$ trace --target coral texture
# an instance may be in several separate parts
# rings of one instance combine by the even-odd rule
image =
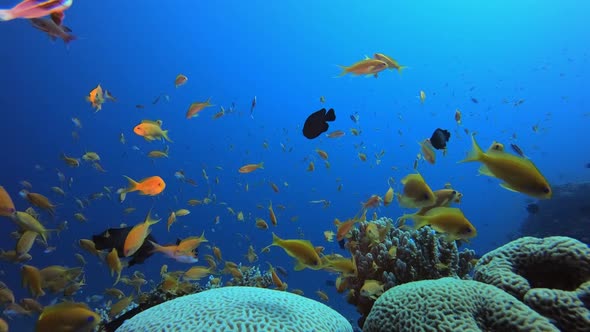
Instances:
[[[362,326],[364,318],[369,312],[374,302],[371,298],[362,296],[360,291],[366,280],[376,280],[384,284],[384,291],[397,285],[414,281],[447,277],[469,278],[468,272],[472,269],[475,252],[467,249],[459,251],[456,242],[449,242],[440,237],[429,226],[416,230],[403,230],[399,228],[390,228],[381,243],[370,244],[366,231],[369,224],[376,223],[381,231],[388,229],[388,225],[392,225],[393,221],[387,218],[382,218],[375,221],[361,223],[359,228],[351,231],[351,237],[348,245],[356,261],[358,272],[357,277],[347,277],[348,288],[352,290],[349,294],[348,301],[357,306],[357,311],[363,316],[359,321],[359,326]]]
[[[540,315],[512,296],[495,287],[471,280],[462,280],[454,278],[443,278],[436,280],[429,280],[413,282],[394,287],[379,297],[368,316],[363,328],[363,332],[426,331],[439,332],[450,331],[515,331],[542,332],[559,331],[549,320]]]
[[[553,320],[559,328],[569,331],[590,331],[590,295],[588,283],[590,279],[590,249],[586,244],[571,238],[558,236],[543,238],[525,237],[511,242],[483,256],[475,266],[474,279],[497,287],[513,295],[540,313]]]
[[[325,305],[313,300],[287,292],[254,287],[244,287],[237,286],[216,288],[172,300],[151,308],[138,314],[124,323],[117,332],[158,331],[164,332],[173,331],[205,331],[209,332],[234,331],[316,331],[353,332],[352,327],[348,321],[337,312]]]

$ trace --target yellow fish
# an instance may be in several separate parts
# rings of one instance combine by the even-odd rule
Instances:
[[[504,188],[513,191],[522,193],[540,199],[550,199],[552,196],[552,191],[548,182],[532,162],[528,159],[507,153],[500,149],[489,152],[483,152],[472,134],[472,149],[466,159],[459,162],[469,162],[478,161],[484,163],[479,170],[480,174],[498,178],[504,181],[501,185]]]
[[[36,324],[35,331],[93,331],[101,321],[100,316],[89,308],[85,303],[65,302],[54,305],[45,307],[38,319]]]
[[[424,226],[429,225],[436,231],[440,233],[444,233],[447,240],[452,241],[459,239],[469,239],[476,236],[477,232],[475,228],[464,215],[461,210],[457,208],[442,207],[438,207],[428,211],[425,215],[419,215],[415,214],[402,216],[402,218],[410,218],[414,220],[416,230]]]

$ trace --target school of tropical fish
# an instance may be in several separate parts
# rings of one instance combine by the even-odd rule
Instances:
[[[80,223],[89,222],[84,211],[94,200],[111,199],[125,205],[129,195],[151,196],[174,195],[167,191],[167,181],[177,181],[187,185],[186,192],[198,184],[182,170],[170,174],[154,174],[142,179],[136,174],[120,174],[121,182],[84,198],[73,197],[70,192],[74,179],[66,175],[67,171],[58,170],[59,186],[41,187],[22,180],[22,191],[9,193],[0,185],[0,217],[14,223],[12,235],[16,241],[13,247],[1,249],[0,259],[14,263],[14,269],[5,273],[20,273],[23,286],[31,296],[17,300],[9,287],[0,281],[0,301],[4,317],[28,316],[36,321],[36,331],[92,331],[103,319],[91,308],[94,298],[109,297],[110,319],[115,317],[142,295],[141,287],[149,282],[144,273],[137,270],[129,276],[128,269],[146,264],[152,255],[162,255],[173,261],[186,264],[186,269],[170,272],[165,264],[161,269],[161,281],[168,290],[182,289],[192,282],[227,275],[239,279],[247,266],[258,261],[260,256],[277,246],[295,260],[292,267],[296,272],[305,269],[329,271],[338,274],[337,289],[346,288],[338,280],[356,274],[356,264],[352,256],[325,253],[322,244],[299,238],[281,238],[280,222],[275,209],[283,210],[287,207],[270,201],[258,204],[255,209],[265,209],[263,216],[254,216],[247,211],[235,211],[228,203],[219,201],[211,189],[205,198],[191,198],[162,218],[154,211],[163,209],[155,199],[151,210],[138,211],[143,217],[134,224],[107,228],[99,234],[81,234],[74,254],[80,264],[76,267],[43,264],[43,259],[32,264],[30,251],[35,246],[42,246],[48,254],[58,246],[60,233],[69,231],[67,223],[56,221],[63,204],[54,202],[48,193],[60,199],[73,199],[78,211],[72,217]],[[326,242],[337,241],[344,249],[350,231],[359,223],[365,221],[369,212],[377,219],[377,209],[395,204],[415,212],[401,215],[392,227],[420,228],[428,225],[447,241],[468,240],[477,236],[477,228],[459,208],[452,206],[461,202],[463,195],[449,183],[441,188],[432,188],[418,170],[420,163],[435,164],[439,153],[444,157],[452,137],[450,130],[434,127],[432,135],[418,142],[414,169],[397,182],[391,177],[381,193],[374,193],[361,203],[356,214],[343,221],[336,218],[333,227],[323,231]],[[253,223],[260,232],[275,229],[268,236],[268,245],[257,252],[251,245],[243,262],[231,262],[223,258],[222,247],[208,244],[205,230],[193,231],[177,241],[161,242],[168,233],[192,213],[191,208],[211,204],[224,205],[237,222]],[[499,180],[502,188],[539,199],[551,199],[551,186],[541,172],[516,144],[509,144],[515,154],[508,152],[502,143],[494,141],[486,151],[480,147],[475,134],[465,130],[471,136],[471,151],[457,163],[480,163],[479,174]],[[33,27],[55,39],[60,38],[67,44],[77,39],[66,25],[65,13],[72,4],[72,0],[25,0],[10,9],[0,10],[0,20],[29,19]],[[145,119],[138,123],[124,123],[125,131],[120,133],[119,142],[127,145],[125,133],[129,132],[143,138],[146,146],[159,143],[166,145],[163,149],[154,148],[145,154],[147,159],[167,158],[175,149],[174,131],[170,133],[162,119]],[[307,117],[301,120],[301,135],[310,141],[319,137],[335,140],[347,135],[346,131],[335,127],[338,110],[326,107],[306,111]],[[367,76],[378,78],[388,70],[402,72],[405,67],[386,54],[376,53],[348,66],[341,66],[341,75]],[[104,282],[104,293],[87,297],[87,301],[75,301],[74,296],[92,277],[84,275],[86,264],[102,264],[113,278]],[[169,121],[195,121],[198,116],[209,116],[217,120],[236,112],[236,105],[213,112],[212,96],[188,105],[183,119]],[[98,172],[105,172],[99,152],[87,151],[82,156],[57,151],[65,168],[92,167]],[[99,113],[119,99],[111,92],[99,84],[89,88],[86,99],[89,110]],[[255,160],[232,171],[244,178],[241,190],[249,191],[248,177],[265,170],[264,160]],[[290,288],[281,278],[280,267],[267,262],[275,289],[287,290],[302,294],[300,290]],[[362,290],[364,296],[374,298],[383,286],[369,279]],[[180,73],[168,83],[176,89],[186,89],[190,84],[189,77]],[[330,159],[328,151],[317,148],[314,153],[329,169]],[[249,109],[249,117],[254,118],[259,101],[253,96]],[[276,193],[289,184],[268,181],[270,188]],[[380,242],[380,229],[367,230],[373,241]],[[460,127],[462,123],[461,110],[449,115]],[[9,321],[0,317],[0,332],[9,331]],[[74,117],[72,121],[76,128],[74,139],[82,128],[81,120]],[[331,201],[323,199],[308,202],[329,208]],[[305,171],[315,172],[315,158],[310,158]],[[418,91],[419,103],[427,103],[427,92]],[[174,97],[169,95],[158,95],[152,104]],[[368,155],[358,151],[358,160],[367,163]],[[49,294],[60,294],[60,300],[49,303]],[[361,118],[357,112],[348,116],[356,124]],[[133,214],[137,208],[127,205],[124,214]],[[317,294],[322,301],[330,300],[320,289]],[[386,151],[382,151],[374,156],[378,164]],[[208,184],[210,178],[204,168],[201,175]],[[362,132],[353,128],[349,132],[357,137]],[[324,106],[328,101],[322,96],[320,101]],[[137,104],[135,108],[142,109],[145,104]],[[281,143],[284,152],[289,149]],[[219,215],[214,222],[220,223]]]

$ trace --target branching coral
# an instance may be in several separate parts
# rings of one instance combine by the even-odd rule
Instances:
[[[361,289],[367,280],[376,280],[382,283],[384,290],[409,282],[427,279],[436,279],[444,277],[449,277],[469,278],[468,273],[472,268],[475,255],[474,251],[466,249],[459,251],[455,242],[448,242],[438,235],[429,227],[424,227],[418,230],[404,230],[397,228],[391,228],[392,220],[387,218],[382,218],[375,221],[361,223],[359,228],[352,231],[348,246],[355,259],[357,266],[358,275],[346,278],[350,291],[348,297],[348,302],[356,305],[359,312],[362,316],[358,322],[361,327],[375,300],[361,294]],[[385,232],[382,241],[371,241],[367,231],[368,226],[372,223],[376,224],[381,232]]]

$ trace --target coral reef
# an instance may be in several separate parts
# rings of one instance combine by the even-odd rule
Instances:
[[[449,242],[436,235],[434,230],[429,227],[424,227],[418,230],[404,230],[400,228],[392,228],[392,219],[382,218],[371,222],[362,222],[359,228],[351,231],[351,236],[347,245],[354,257],[357,265],[357,276],[346,277],[347,286],[350,290],[348,294],[348,302],[355,305],[362,316],[358,323],[362,328],[365,317],[369,314],[375,300],[362,294],[361,289],[367,280],[375,280],[383,284],[383,291],[395,286],[414,281],[447,277],[470,278],[468,274],[473,267],[475,255],[474,251],[466,249],[459,251],[456,242]],[[382,241],[369,241],[370,237],[366,231],[368,226],[372,223],[378,225],[379,231],[384,233]]]
[[[151,292],[143,293],[120,314],[115,317],[109,317],[109,313],[110,307],[99,308],[98,311],[103,321],[99,327],[99,331],[108,332],[113,332],[122,325],[125,321],[150,308],[186,295],[195,294],[211,289],[224,287],[219,279],[211,275],[203,287],[199,283],[187,282],[179,282],[179,272],[173,272],[163,274],[163,280]],[[240,286],[261,287],[266,288],[272,286],[272,278],[268,272],[261,272],[259,266],[255,266],[243,267],[239,265],[242,274],[242,278],[232,278],[225,284],[235,286]],[[172,279],[167,279],[168,275]]]
[[[379,297],[368,316],[363,328],[363,332],[420,331],[518,331],[539,332],[560,331],[546,319],[512,296],[493,286],[470,280],[462,280],[454,278],[443,278],[435,280],[416,281],[392,288]]]
[[[532,204],[526,209],[530,212],[519,229],[520,236],[548,237],[546,236],[566,236],[577,239],[585,243],[590,243],[590,199],[590,183],[576,183],[556,186],[552,187],[553,195],[551,200],[543,200]]]
[[[590,249],[587,245],[572,238],[555,236],[542,239],[531,237],[525,237],[511,242],[484,255],[474,267],[474,279],[497,287],[511,294],[531,307],[552,320],[557,327],[569,331],[590,331],[590,293],[589,289],[590,273]]]
[[[242,286],[257,287],[268,288],[273,284],[271,275],[268,271],[264,273],[260,271],[259,266],[250,266],[246,268],[242,268],[242,266],[240,263],[239,267],[242,271],[242,278],[233,278],[226,284],[229,286]]]
[[[546,317],[552,318],[557,326],[563,331],[590,331],[590,280],[574,291],[567,291],[542,288],[532,289],[524,296],[524,302],[536,311]]]
[[[127,321],[117,330],[121,332],[132,331],[208,331],[212,332],[219,331],[316,331],[353,332],[352,327],[348,321],[337,312],[325,305],[313,300],[288,292],[272,290],[263,288],[234,286],[211,289],[200,293],[186,296],[164,303],[140,313]]]

